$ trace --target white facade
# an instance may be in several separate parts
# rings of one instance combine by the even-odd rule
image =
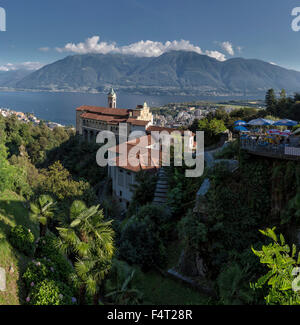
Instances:
[[[136,184],[136,173],[132,171],[129,171],[117,166],[109,166],[108,169],[108,175],[111,177],[112,181],[113,194],[117,197],[122,208],[125,210],[129,207],[128,206],[132,199],[133,193],[132,189],[132,185]]]

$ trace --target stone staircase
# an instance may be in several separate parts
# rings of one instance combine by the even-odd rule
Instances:
[[[166,204],[167,202],[168,182],[168,178],[164,169],[165,168],[161,168],[159,171],[158,176],[158,180],[156,185],[156,189],[153,202],[155,204],[160,204],[158,205]]]

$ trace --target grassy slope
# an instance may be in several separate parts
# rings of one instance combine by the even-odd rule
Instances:
[[[23,225],[31,229],[34,234],[37,235],[37,227],[29,219],[28,211],[24,205],[24,199],[12,192],[0,193],[0,266],[6,270],[7,282],[7,288],[6,292],[0,292],[0,305],[17,305],[21,304],[24,298],[22,285],[20,282],[20,275],[29,258],[16,251],[9,243],[7,238],[10,228],[16,225]],[[14,272],[9,274],[9,269],[12,265]]]
[[[137,286],[144,295],[144,304],[159,305],[206,305],[210,303],[210,299],[197,291],[190,288],[183,283],[161,275],[158,271],[153,270],[147,273],[143,273],[139,270],[136,274],[137,280]],[[169,245],[167,254],[168,258],[168,262],[165,271],[175,266],[178,262],[182,249],[181,243],[177,242],[174,242]]]
[[[141,272],[136,274],[137,280],[137,288],[143,293],[144,297],[144,303],[152,305],[205,305],[209,304],[210,299],[202,295],[198,292],[189,288],[182,283],[162,276],[156,271],[151,271],[145,274]]]

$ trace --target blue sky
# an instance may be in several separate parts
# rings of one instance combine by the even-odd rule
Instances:
[[[224,60],[234,57],[257,58],[289,68],[300,70],[300,32],[294,32],[291,27],[292,17],[291,12],[294,7],[300,7],[300,0],[161,0],[58,0],[0,0],[0,6],[6,10],[7,20],[7,32],[0,32],[0,70],[24,66],[34,68],[42,64],[47,64],[71,54],[92,52],[97,53],[106,53],[110,51],[140,55],[156,56],[169,49],[190,49]],[[148,40],[152,42],[141,43]]]

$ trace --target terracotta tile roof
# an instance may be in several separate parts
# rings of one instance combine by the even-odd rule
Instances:
[[[113,120],[108,122],[108,124],[119,125],[119,123],[126,123],[127,120],[125,119],[116,119],[114,118]]]
[[[151,122],[149,121],[138,120],[133,118],[130,118],[126,121],[129,123],[133,125],[140,126],[145,126],[149,124]]]
[[[151,135],[146,135],[148,136],[145,136],[128,141],[125,143],[127,146],[127,150],[128,154],[130,154],[130,150],[134,147],[143,148],[145,148],[145,145],[144,145],[146,142],[146,146],[149,146],[156,143],[155,139],[152,138]],[[124,143],[123,143],[109,149],[111,151],[113,151],[119,154],[121,153],[121,146],[124,146]]]
[[[111,108],[92,106],[84,105],[82,106],[77,108],[76,111],[85,111],[93,113],[98,113],[103,115],[118,116],[129,116],[130,109],[123,109]]]
[[[158,150],[144,147],[144,141],[147,141],[147,146],[152,144],[152,139],[150,135],[142,137],[143,140],[141,142],[141,138],[134,139],[125,143],[109,149],[111,151],[115,151],[119,156],[114,159],[117,166],[126,170],[137,172],[143,170],[147,171],[156,170],[161,167],[162,157],[162,152]],[[129,158],[135,155],[139,160],[139,166],[132,166],[130,163]],[[127,145],[127,157],[123,156],[121,152],[121,146]],[[132,148],[137,148],[133,153]]]
[[[183,130],[179,130],[171,128],[162,127],[158,126],[149,126],[147,129],[147,131],[152,132],[152,131],[156,131],[160,132],[165,131],[169,133],[169,134],[175,131],[180,131],[181,133],[185,132]]]
[[[181,132],[182,135],[184,135],[184,132],[187,131],[191,132],[191,136],[192,135],[194,136],[195,134],[188,130],[183,130],[171,128],[156,126],[150,126],[147,128],[147,132],[157,131],[160,132],[165,131],[169,133],[170,134],[175,131],[177,131]]]
[[[113,116],[101,115],[90,113],[84,113],[80,116],[83,118],[89,119],[102,121],[109,122],[114,120],[116,118]]]
[[[145,152],[140,153],[136,158],[139,159],[139,165],[137,166],[133,166],[127,158],[123,156],[116,157],[115,161],[117,166],[126,170],[137,172],[144,170],[145,171],[156,170],[160,168],[161,166],[161,157],[157,158],[154,154],[152,158],[151,154],[152,153],[151,149],[145,149]],[[160,156],[161,154],[156,150],[155,152]]]
[[[126,123],[127,119],[116,119],[115,116],[101,115],[90,113],[84,113],[80,115],[82,119],[83,118],[88,119],[101,121],[106,122],[109,124],[117,125],[120,123]]]

